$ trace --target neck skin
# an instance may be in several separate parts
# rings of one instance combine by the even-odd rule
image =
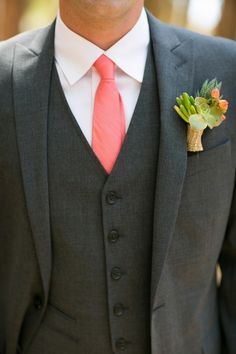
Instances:
[[[116,5],[98,5],[100,1],[96,0],[98,4],[88,5],[81,5],[79,1],[71,0],[60,0],[60,15],[63,21],[70,30],[78,34],[99,47],[104,50],[107,50],[132,29],[140,17],[143,6],[143,0],[121,0],[127,4],[131,3],[130,6],[127,5],[121,9],[114,8]],[[108,0],[112,3],[115,1]]]

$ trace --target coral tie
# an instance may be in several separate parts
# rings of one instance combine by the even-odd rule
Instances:
[[[123,104],[114,79],[115,73],[115,66],[114,62],[104,55],[100,56],[94,64],[94,65],[101,78],[99,85],[96,92],[94,104],[92,140],[92,149],[107,172],[110,173],[114,165],[120,151],[125,135],[125,117]]]

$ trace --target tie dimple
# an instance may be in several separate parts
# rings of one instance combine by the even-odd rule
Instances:
[[[114,62],[110,59],[104,55],[102,55],[102,56],[98,58],[94,64],[94,66],[98,72],[102,80],[114,80],[115,66]]]
[[[110,173],[115,163],[121,148],[125,134],[125,116],[123,103],[114,79],[115,75],[115,63],[103,54],[94,64],[95,67],[99,74],[101,79],[96,92],[94,103],[93,121],[92,140],[92,147],[94,152],[106,171]]]

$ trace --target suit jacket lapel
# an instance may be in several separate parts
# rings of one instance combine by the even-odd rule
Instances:
[[[176,97],[185,91],[192,93],[193,85],[193,44],[191,40],[180,40],[177,36],[174,29],[161,23],[148,14],[157,72],[159,89],[160,111],[160,142],[155,203],[154,220],[153,256],[152,265],[151,304],[153,309],[159,305],[158,291],[158,285],[163,267],[174,230],[176,220],[181,197],[182,188],[186,170],[187,155],[186,146],[186,124],[177,115],[173,109],[175,103]]]
[[[49,220],[48,184],[47,179],[47,117],[50,81],[50,76],[53,60],[54,50],[53,46],[54,40],[54,25],[37,33],[30,45],[27,47],[21,44],[16,45],[13,67],[13,80],[14,98],[16,129],[22,172],[26,201],[30,221],[39,265],[41,273],[43,286],[46,297],[48,293],[51,269],[50,225]]]

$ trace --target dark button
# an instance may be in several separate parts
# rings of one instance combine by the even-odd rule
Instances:
[[[119,231],[113,230],[111,230],[108,235],[108,238],[109,242],[114,243],[116,243],[118,240],[120,236],[118,232]]]
[[[119,338],[118,340],[117,338],[115,345],[118,350],[125,351],[127,347],[127,343],[125,339],[123,338]]]
[[[117,196],[115,192],[113,191],[109,191],[111,192],[108,192],[106,196],[106,200],[108,204],[113,205],[115,204],[117,200]]]
[[[114,306],[113,311],[114,315],[118,317],[122,316],[124,314],[125,310],[125,308],[123,304],[119,303],[118,303]]]
[[[43,300],[42,296],[38,295],[35,295],[34,300],[34,306],[37,310],[41,310],[43,306]]]
[[[118,280],[122,277],[122,273],[120,268],[118,267],[114,267],[111,272],[111,276],[113,280]]]

